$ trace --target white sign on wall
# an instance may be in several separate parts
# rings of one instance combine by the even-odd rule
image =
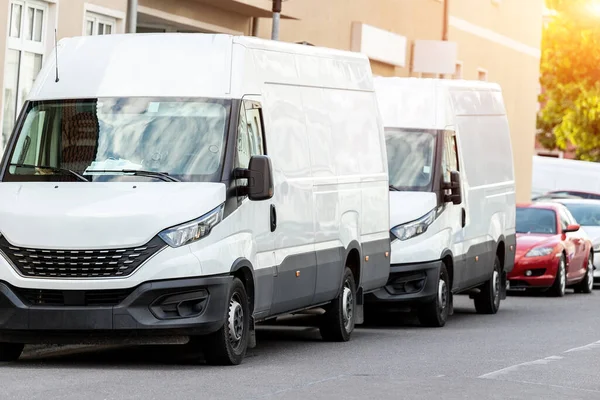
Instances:
[[[426,40],[415,40],[413,52],[413,62],[412,71],[418,73],[441,74],[454,74],[456,69],[457,53],[457,43],[448,41]]]
[[[355,21],[352,26],[352,51],[360,52],[364,54],[372,60],[400,67],[406,66],[406,60],[407,38],[401,35]]]

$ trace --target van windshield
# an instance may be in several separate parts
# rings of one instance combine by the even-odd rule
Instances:
[[[436,142],[436,136],[435,132],[415,129],[407,129],[385,128],[385,135],[388,159],[389,181],[391,190],[412,191],[431,191],[433,181],[434,165]]]
[[[220,178],[231,105],[230,100],[158,98],[100,98],[81,100],[37,101],[28,103],[26,114],[17,130],[17,137],[12,146],[3,181],[154,181],[171,180],[194,181],[218,181]],[[145,173],[123,173],[119,171],[144,171]]]

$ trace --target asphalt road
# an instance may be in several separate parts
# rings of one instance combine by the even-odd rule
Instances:
[[[496,316],[476,315],[471,301],[464,297],[455,299],[456,311],[443,329],[423,329],[409,316],[400,314],[388,316],[356,330],[348,343],[323,343],[315,329],[308,327],[261,327],[258,336],[258,347],[252,350],[242,365],[235,367],[211,367],[195,362],[184,346],[65,348],[38,350],[30,349],[17,364],[0,364],[0,399],[60,399],[64,400],[129,399],[366,399],[386,398],[419,399],[600,399],[600,317],[597,311],[600,307],[600,290],[589,296],[570,292],[562,299],[539,296],[509,296]]]

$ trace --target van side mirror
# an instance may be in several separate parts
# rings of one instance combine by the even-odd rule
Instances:
[[[251,156],[248,169],[239,168],[234,171],[234,177],[237,179],[247,179],[247,185],[239,188],[243,195],[247,195],[251,201],[258,201],[267,200],[273,197],[274,192],[273,175],[272,167],[270,158],[267,156],[261,155]]]
[[[563,233],[566,233],[575,232],[579,231],[580,227],[580,225],[576,224],[570,224],[572,225],[568,225],[567,228],[563,229]]]
[[[462,202],[462,195],[461,188],[460,173],[457,171],[451,171],[450,175],[451,181],[450,183],[445,182],[441,185],[443,190],[451,190],[451,194],[444,196],[444,202],[451,202],[456,205],[461,204]]]

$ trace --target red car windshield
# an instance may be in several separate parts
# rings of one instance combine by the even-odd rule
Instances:
[[[556,212],[550,209],[525,207],[518,207],[516,213],[516,233],[523,233],[546,234],[557,234]]]

